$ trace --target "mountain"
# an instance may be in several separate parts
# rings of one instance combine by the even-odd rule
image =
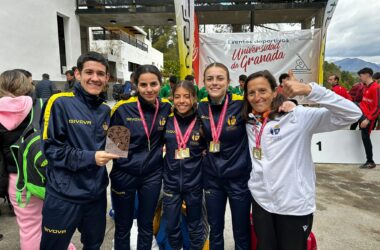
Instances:
[[[336,65],[341,68],[341,70],[352,72],[356,73],[356,72],[365,67],[369,67],[370,68],[375,72],[380,72],[380,65],[362,60],[357,58],[347,58],[340,60],[332,62]]]

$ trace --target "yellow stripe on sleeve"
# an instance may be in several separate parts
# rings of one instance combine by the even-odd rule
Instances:
[[[72,92],[65,92],[63,93],[59,93],[55,94],[49,98],[48,102],[45,109],[44,116],[44,125],[43,136],[43,140],[49,139],[48,138],[48,133],[47,135],[49,121],[53,104],[58,98],[63,97],[74,97],[74,93]]]
[[[111,113],[111,118],[113,115],[120,106],[124,104],[129,103],[137,102],[138,97],[136,96],[132,97],[130,97],[130,98],[126,100],[122,100],[116,103],[113,107]]]

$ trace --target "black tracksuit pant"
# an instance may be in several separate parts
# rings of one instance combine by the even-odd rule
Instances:
[[[57,198],[47,194],[44,200],[42,226],[42,235],[40,247],[41,250],[67,250],[72,236],[77,228],[81,234],[81,241],[83,245],[83,249],[99,250],[104,238],[106,225],[106,210],[107,204],[106,193],[104,193],[100,199],[87,203],[74,203]]]
[[[313,214],[302,216],[297,216],[283,215],[271,213],[265,210],[252,199],[252,216],[254,228],[257,239],[257,250],[307,250],[307,240],[312,228],[313,218]]]
[[[187,223],[190,241],[190,250],[201,250],[205,241],[203,224],[202,223],[202,200],[203,192],[200,187],[193,190],[182,192],[173,191],[164,187],[164,196],[163,201],[164,213],[167,219],[167,225],[166,230],[169,242],[173,250],[175,250],[183,248],[182,234],[180,226],[181,220],[181,212],[182,202],[185,201],[186,209],[186,221]]]
[[[138,200],[138,214],[137,218],[138,226],[138,236],[137,249],[142,250],[151,250],[153,235],[153,221],[154,215],[162,185],[162,170],[158,169],[152,173],[141,176],[134,176],[121,171],[111,172],[111,194],[112,204],[115,214],[115,229],[114,250],[126,250],[130,249],[130,231],[132,226],[134,215],[135,196],[137,190]]]
[[[210,250],[224,250],[224,240],[223,236],[226,204],[228,197],[231,212],[235,250],[246,250],[250,249],[250,215],[251,195],[248,188],[248,181],[249,175],[233,179],[220,179],[216,177],[207,175],[205,172],[203,177],[208,220],[210,227]]]
[[[367,127],[365,128],[361,128],[361,134],[363,143],[365,150],[367,162],[373,163],[373,152],[372,145],[370,137],[370,129],[372,125],[373,127],[373,121],[370,121]]]

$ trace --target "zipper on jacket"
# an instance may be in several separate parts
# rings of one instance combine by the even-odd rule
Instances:
[[[183,169],[183,163],[184,159],[182,160],[180,160],[180,174],[179,183],[180,193],[182,193],[183,179],[183,172],[182,167]]]
[[[97,132],[96,130],[98,129],[96,129],[98,125],[98,122],[96,118],[96,115],[93,109],[91,108],[90,108],[92,116],[93,121],[94,119],[95,126],[93,130],[94,141],[95,145],[97,141],[96,132]],[[94,184],[94,190],[93,197],[96,197],[97,192],[98,190],[97,191],[97,186],[98,185]]]

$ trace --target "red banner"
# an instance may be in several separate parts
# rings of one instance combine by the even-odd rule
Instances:
[[[199,29],[198,20],[195,12],[194,14],[194,37],[193,50],[193,54],[192,63],[195,80],[196,84],[199,85]]]

